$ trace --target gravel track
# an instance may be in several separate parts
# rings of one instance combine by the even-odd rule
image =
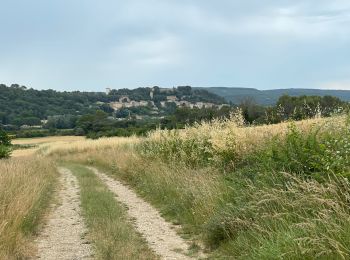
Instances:
[[[92,250],[89,242],[84,237],[87,232],[81,214],[80,204],[79,187],[76,177],[72,175],[71,171],[65,168],[58,168],[61,175],[61,185],[62,189],[58,192],[59,204],[53,206],[54,209],[50,215],[47,223],[36,241],[38,246],[38,254],[36,259],[51,260],[67,260],[92,259]]]

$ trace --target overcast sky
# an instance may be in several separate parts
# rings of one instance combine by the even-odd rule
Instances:
[[[252,87],[261,89],[282,88],[317,88],[350,89],[350,0],[244,0],[59,0],[0,0],[0,82],[6,84],[17,83],[38,89],[77,90],[103,90],[107,87],[115,88],[130,87],[191,85],[200,86]]]

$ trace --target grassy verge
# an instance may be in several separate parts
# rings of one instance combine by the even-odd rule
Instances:
[[[157,256],[148,248],[146,243],[134,229],[132,225],[127,218],[125,210],[122,205],[118,204],[113,195],[91,171],[82,166],[71,164],[65,164],[77,177],[79,181],[81,189],[81,201],[84,216],[87,222],[91,238],[94,244],[97,259],[157,259]]]
[[[42,221],[50,202],[54,190],[57,183],[57,174],[55,166],[52,160],[35,157],[27,157],[25,158],[4,160],[0,161],[0,259],[25,259],[35,254],[35,250],[31,241],[36,233],[39,225]]]

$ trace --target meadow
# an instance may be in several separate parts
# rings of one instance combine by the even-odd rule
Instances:
[[[345,115],[328,118],[318,118],[301,121],[259,126],[246,126],[238,113],[228,119],[200,123],[182,130],[159,130],[152,132],[145,138],[102,138],[98,140],[77,140],[73,142],[57,142],[40,146],[34,155],[27,157],[28,164],[40,155],[42,165],[29,166],[14,159],[0,162],[1,172],[7,171],[0,183],[4,188],[14,179],[17,186],[28,177],[24,171],[34,171],[27,191],[32,193],[18,210],[26,215],[31,205],[36,205],[47,186],[55,183],[55,163],[67,163],[77,165],[93,165],[133,188],[140,196],[157,208],[166,219],[181,226],[180,235],[191,241],[193,250],[202,247],[210,259],[344,259],[350,258],[350,184],[348,179],[350,171],[350,138],[349,117]],[[4,248],[0,246],[0,252],[14,252],[21,255],[26,236],[19,223],[14,223],[16,238]],[[13,201],[18,201],[15,187],[6,189],[7,202],[1,208],[7,207]],[[40,206],[37,215],[41,216],[46,206]],[[0,229],[0,242],[5,233]],[[39,167],[50,167],[45,172]],[[30,235],[35,225],[30,224]],[[18,169],[9,171],[10,165]],[[10,226],[0,223],[1,228]]]
[[[40,149],[45,149],[52,146],[54,144],[59,144],[63,145],[67,144],[71,144],[77,141],[81,141],[86,139],[84,137],[76,136],[49,136],[51,137],[31,138],[20,138],[13,140],[12,144],[13,144],[15,148],[12,154],[12,157],[16,157],[29,156],[34,154]]]

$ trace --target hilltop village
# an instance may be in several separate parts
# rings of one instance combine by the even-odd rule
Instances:
[[[162,88],[157,87],[132,90],[112,90],[108,88],[106,90],[106,95],[115,95],[119,96],[118,101],[110,102],[109,105],[116,111],[129,108],[145,107],[149,107],[156,111],[162,108],[173,107],[198,108],[200,109],[205,108],[216,108],[220,109],[224,106],[229,106],[223,99],[211,94],[204,90],[194,90],[188,86],[182,86],[184,87]],[[142,91],[142,95],[137,94]]]
[[[113,110],[113,117],[118,120],[123,120],[133,118],[138,120],[147,119],[163,118],[168,115],[174,113],[176,109],[180,108],[195,109],[220,109],[230,105],[226,103],[225,99],[207,91],[202,89],[195,89],[189,86],[181,86],[170,88],[161,88],[156,86],[151,88],[123,89],[114,90],[107,88],[106,93],[107,95],[112,101],[108,103],[109,107]]]

